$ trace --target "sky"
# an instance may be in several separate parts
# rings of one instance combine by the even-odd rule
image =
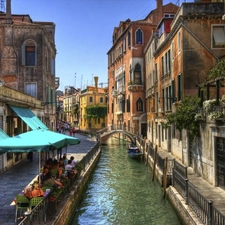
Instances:
[[[94,85],[94,81],[93,77],[98,76],[98,82],[100,86],[107,87],[107,72],[108,60],[107,53],[112,46],[112,36],[114,28],[119,26],[120,21],[124,21],[129,18],[133,21],[143,19],[156,7],[156,0],[11,0],[11,10],[12,14],[29,14],[33,21],[37,21],[54,22],[56,26],[55,35],[55,42],[57,51],[56,60],[56,77],[60,77],[60,85],[59,90],[63,91],[68,86],[72,86],[83,89],[88,85]],[[186,0],[163,0],[164,5],[169,3],[180,4]],[[188,0],[185,2],[192,2],[194,1]]]

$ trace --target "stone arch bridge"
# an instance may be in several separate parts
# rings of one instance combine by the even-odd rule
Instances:
[[[97,132],[98,134],[99,140],[100,138],[100,143],[102,144],[106,144],[107,141],[110,137],[111,136],[115,134],[121,134],[119,133],[126,135],[131,141],[131,142],[135,143],[136,139],[136,135],[130,131],[129,131],[125,128],[127,127],[119,126],[112,125],[111,127],[107,128],[105,128]]]

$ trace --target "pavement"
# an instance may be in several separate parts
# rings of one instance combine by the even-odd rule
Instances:
[[[15,206],[13,203],[15,196],[23,190],[39,173],[38,153],[34,153],[32,162],[26,159],[23,160],[11,168],[0,175],[0,225],[15,225]],[[191,168],[188,168],[188,178],[191,183],[198,189],[202,196],[209,200],[212,200],[214,204],[220,212],[225,213],[225,192],[222,188],[212,186],[212,185],[199,176],[195,174]],[[75,160],[81,160],[84,155],[95,145],[96,141],[94,138],[77,134],[75,136],[81,140],[81,142],[79,145],[69,146],[67,148],[63,148],[63,153],[67,153],[68,159],[72,154],[75,158]],[[158,153],[163,157],[173,158],[171,154],[165,151],[159,151]]]
[[[205,180],[200,176],[195,173],[191,167],[188,167],[187,172],[187,177],[190,183],[194,184],[193,185],[201,195],[209,201],[211,201],[213,202],[213,206],[220,212],[225,215],[225,190],[219,187],[215,187]],[[158,154],[163,158],[174,159],[174,156],[167,152],[162,150],[158,150]],[[175,159],[178,161],[180,160]]]
[[[26,159],[24,159],[8,170],[0,174],[0,225],[15,225],[15,205],[13,201],[17,194],[21,192],[39,173],[39,160],[38,153],[34,153],[32,162]],[[96,141],[93,137],[84,136],[76,133],[75,137],[79,138],[81,142],[77,145],[71,146],[66,147],[62,149],[62,153],[67,153],[67,158],[73,155],[75,158],[75,160],[81,160],[94,145],[95,145]],[[43,160],[41,163],[44,164]]]

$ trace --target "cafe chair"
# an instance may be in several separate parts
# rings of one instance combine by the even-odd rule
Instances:
[[[28,209],[30,203],[28,198],[22,194],[18,195],[16,197],[16,207],[15,218],[15,222],[17,222],[18,212],[18,210],[20,210],[20,214],[21,216],[21,212],[25,210],[27,210],[27,207]]]
[[[39,204],[44,198],[42,197],[34,197],[36,198],[31,198],[30,201],[30,205],[29,206],[31,210]]]
[[[36,221],[37,222],[38,220],[40,225],[40,222],[44,220],[45,213],[44,212],[44,202],[40,204],[39,203],[45,198],[43,197],[35,197],[30,199],[30,203],[29,207],[30,207],[32,213],[31,214],[30,221],[31,219],[32,223]]]

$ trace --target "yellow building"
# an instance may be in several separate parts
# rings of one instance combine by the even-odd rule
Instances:
[[[107,99],[106,94],[107,88],[99,88],[98,85],[98,77],[94,77],[95,85],[96,86],[87,86],[87,88],[81,91],[80,98],[80,121],[79,125],[81,130],[94,131],[100,130],[101,129],[105,127],[107,127]]]

